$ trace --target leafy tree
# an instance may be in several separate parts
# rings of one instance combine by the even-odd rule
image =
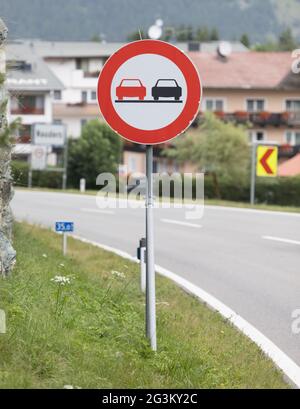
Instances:
[[[162,37],[162,40],[167,42],[171,41],[174,33],[174,29],[170,27],[166,27],[164,30]]]
[[[189,131],[186,135],[176,140],[172,148],[165,150],[165,154],[170,157],[175,159],[179,162],[189,161],[197,166],[201,170],[212,176],[216,197],[220,198],[221,196],[219,185],[219,180],[221,177],[238,184],[243,182],[248,175],[250,154],[246,129],[231,123],[226,123],[216,118],[213,113],[207,113],[202,124],[198,130]]]
[[[291,51],[298,47],[297,46],[297,45],[290,28],[288,28],[280,34],[278,46],[279,50],[284,51]]]
[[[210,41],[219,41],[219,34],[217,29],[215,28],[214,27],[211,31],[210,37]]]
[[[245,33],[241,36],[240,41],[245,47],[250,48],[251,45],[250,42],[249,36]]]
[[[69,157],[68,166],[69,182],[74,186],[78,186],[81,178],[86,178],[87,188],[95,188],[97,175],[106,171],[116,175],[118,164],[120,163],[122,148],[122,142],[120,137],[105,124],[96,119],[89,122],[84,126],[81,137],[77,140],[71,141],[69,148]]]
[[[196,32],[196,40],[200,42],[204,42],[209,41],[210,37],[209,31],[207,27],[205,26],[203,27],[199,27],[197,31]]]
[[[181,42],[187,42],[188,40],[188,30],[185,25],[180,25],[179,28],[177,28],[175,32],[176,40],[176,41]]]
[[[136,31],[131,33],[127,36],[127,40],[130,42],[137,41],[142,39],[146,39],[149,37],[145,34],[144,30],[138,30]]]

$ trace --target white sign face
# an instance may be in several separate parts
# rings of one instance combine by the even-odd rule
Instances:
[[[167,126],[178,118],[184,108],[187,95],[187,85],[184,76],[178,67],[169,59],[159,55],[143,54],[132,58],[125,62],[117,71],[113,79],[111,89],[111,97],[113,105],[118,115],[127,123],[131,126],[143,130],[155,130]]]
[[[46,168],[47,164],[47,146],[38,146],[34,145],[32,146],[31,157],[31,169],[34,170],[43,170]]]
[[[99,107],[103,117],[112,129],[127,140],[144,145],[164,143],[181,134],[191,125],[197,114],[200,105],[202,93],[201,81],[197,70],[191,60],[180,50],[169,43],[153,40],[142,40],[127,44],[110,57],[100,72],[97,90]]]
[[[46,145],[50,146],[63,147],[65,143],[66,130],[64,125],[56,124],[35,124],[33,130],[33,141],[34,145]]]

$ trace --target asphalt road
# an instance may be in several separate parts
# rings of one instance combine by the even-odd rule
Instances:
[[[217,298],[247,320],[270,339],[300,366],[300,336],[292,333],[292,311],[300,307],[300,215],[206,206],[201,220],[185,220],[186,209],[155,209],[155,231],[156,263],[189,280]],[[108,245],[135,255],[138,241],[144,234],[144,209],[98,209],[95,197],[55,193],[17,191],[12,203],[13,210],[17,218],[53,227],[55,221],[74,221],[77,235]]]

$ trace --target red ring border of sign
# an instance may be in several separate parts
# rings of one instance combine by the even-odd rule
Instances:
[[[100,110],[105,120],[112,129],[121,136],[132,142],[151,145],[163,143],[174,138],[186,130],[191,124],[195,118],[199,110],[202,94],[202,85],[199,73],[190,58],[176,47],[168,43],[157,40],[140,40],[128,44],[120,49],[109,58],[103,67],[98,79],[97,96]],[[154,130],[142,130],[134,127],[128,124],[119,116],[114,107],[111,100],[111,84],[115,74],[121,65],[131,58],[142,54],[157,54],[167,58],[177,65],[185,78],[187,85],[187,99],[184,108],[179,116],[170,124],[162,128]]]

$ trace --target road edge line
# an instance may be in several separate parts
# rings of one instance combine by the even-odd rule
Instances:
[[[180,287],[190,294],[195,296],[219,313],[256,344],[295,385],[300,389],[300,367],[286,354],[269,339],[251,324],[240,316],[234,311],[216,298],[194,284],[174,273],[158,265],[155,265],[156,272],[174,282]],[[124,251],[75,235],[70,235],[75,239],[113,253],[136,263],[140,262],[137,258]]]

